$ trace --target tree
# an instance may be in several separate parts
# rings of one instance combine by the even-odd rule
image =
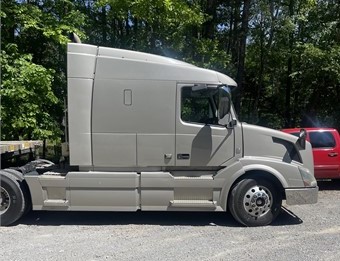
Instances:
[[[53,75],[55,71],[46,69],[43,66],[32,63],[32,55],[20,55],[18,54],[16,45],[7,45],[1,53],[0,59],[2,67],[2,87],[0,91],[1,97],[1,139],[6,140],[33,139],[41,139],[52,138],[57,139],[61,133],[57,123],[48,112],[58,103],[58,99],[54,94],[52,90]]]
[[[97,45],[143,51],[177,58],[205,68],[213,69],[227,74],[236,79],[240,90],[236,95],[236,106],[241,120],[275,128],[320,125],[340,127],[340,46],[340,2],[335,0],[260,0],[256,1],[244,0],[157,0],[153,1],[143,0],[65,0],[61,1],[49,0],[33,0],[27,1],[3,0],[1,13],[2,23],[1,43],[3,47],[2,60],[5,67],[2,88],[4,103],[2,111],[3,137],[31,137],[32,128],[22,128],[22,125],[15,125],[15,130],[10,130],[10,102],[16,100],[12,93],[18,92],[21,103],[23,90],[35,101],[33,90],[53,94],[57,100],[52,99],[48,102],[54,106],[41,103],[36,108],[33,102],[31,107],[43,111],[50,124],[36,125],[36,129],[42,128],[45,132],[33,137],[53,137],[52,132],[58,135],[63,115],[63,99],[66,95],[66,46],[68,33],[76,32],[84,42]],[[25,79],[18,75],[19,70],[23,70],[26,76],[33,79]],[[11,71],[21,81],[9,80]],[[24,114],[26,118],[32,118],[43,117],[36,114],[28,115]],[[24,122],[29,126],[35,126],[32,122]],[[48,88],[42,87],[42,81]]]
[[[4,50],[1,55],[3,72],[1,89],[2,99],[2,138],[6,139],[31,138],[43,139],[47,138],[60,139],[60,130],[63,114],[63,98],[66,94],[66,44],[68,40],[67,36],[69,32],[76,32],[84,38],[84,34],[76,27],[82,27],[84,20],[84,16],[76,10],[72,2],[67,0],[63,1],[23,1],[3,0],[1,8],[2,29],[1,42]],[[14,107],[15,102],[20,102],[20,107]]]

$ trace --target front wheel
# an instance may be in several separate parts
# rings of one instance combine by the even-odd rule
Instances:
[[[281,192],[270,182],[264,179],[255,179],[247,178],[234,185],[229,196],[228,205],[229,210],[235,219],[240,223],[246,226],[264,226],[270,224],[278,215],[281,209],[282,199]]]
[[[7,173],[6,174],[0,173],[0,224],[1,226],[5,225],[9,225],[13,223],[20,218],[23,214],[25,210],[26,201],[23,193],[18,182],[11,174]]]

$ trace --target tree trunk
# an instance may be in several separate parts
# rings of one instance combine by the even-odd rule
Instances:
[[[293,84],[292,78],[291,76],[292,72],[293,60],[292,56],[293,48],[293,38],[294,36],[292,31],[289,35],[288,43],[289,45],[289,55],[287,63],[287,73],[285,99],[285,128],[293,127],[291,125],[291,95]],[[289,5],[289,17],[293,17],[294,7],[294,0],[290,0]]]
[[[245,69],[244,67],[245,63],[246,49],[246,43],[248,30],[248,26],[250,9],[250,4],[251,0],[244,0],[243,4],[242,23],[239,38],[238,60],[237,73],[236,79],[239,89],[238,94],[236,97],[235,108],[237,113],[240,114],[241,108],[241,101],[243,93],[244,85],[244,73]]]
[[[206,2],[206,8],[205,13],[212,18],[206,21],[203,25],[203,37],[206,38],[210,39],[214,39],[215,31],[216,16],[217,0],[208,0],[202,2]]]
[[[264,26],[264,15],[261,11],[260,26],[261,31],[260,40],[260,67],[259,74],[258,78],[259,78],[255,97],[254,102],[254,104],[252,112],[252,116],[253,120],[258,118],[258,113],[259,101],[260,99],[263,86],[264,71],[265,63],[265,58],[264,51],[265,53],[264,44],[265,37]]]
[[[103,45],[105,46],[107,43],[107,21],[106,6],[103,6],[102,9],[101,17],[102,23],[101,27],[102,29]]]

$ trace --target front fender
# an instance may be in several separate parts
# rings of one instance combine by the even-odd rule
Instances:
[[[271,159],[263,157],[246,157],[241,159],[237,162],[219,171],[215,178],[216,182],[217,181],[223,182],[219,200],[219,204],[222,208],[222,209],[226,210],[227,206],[229,192],[234,183],[243,176],[248,174],[254,171],[258,171],[266,173],[277,179],[281,184],[284,189],[289,188],[300,187],[304,187],[304,185],[297,165],[293,164],[289,164],[275,159]]]

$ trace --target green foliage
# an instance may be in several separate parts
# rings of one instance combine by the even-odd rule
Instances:
[[[2,67],[2,81],[0,93],[1,95],[1,128],[2,132],[1,139],[6,140],[31,139],[57,139],[60,134],[59,126],[48,113],[48,108],[53,107],[58,101],[57,97],[52,93],[53,70],[44,68],[45,67],[32,63],[32,55],[18,55],[16,45],[8,45],[1,53],[0,59]]]
[[[236,79],[241,87],[234,94],[238,103],[242,105],[240,111],[240,119],[251,123],[255,123],[275,128],[319,125],[326,125],[340,128],[340,28],[339,23],[340,5],[339,1],[331,0],[320,1],[312,0],[261,0],[257,1],[241,0],[222,1],[218,0],[207,1],[191,0],[101,0],[95,1],[73,0],[34,0],[26,1],[2,0],[0,13],[2,26],[1,37],[2,48],[1,59],[2,71],[1,110],[3,139],[26,138],[58,138],[62,129],[61,123],[64,112],[63,101],[66,95],[66,47],[68,33],[75,32],[86,43],[111,47],[144,51],[180,59],[199,66],[223,72]],[[246,5],[251,9],[247,13]]]
[[[68,33],[75,32],[81,37],[86,38],[80,27],[84,24],[85,15],[78,11],[74,5],[73,1],[66,0],[60,1],[23,1],[3,0],[1,6],[2,32],[1,37],[2,49],[4,50],[1,55],[2,75],[2,108],[1,112],[2,120],[1,132],[2,139],[35,138],[41,139],[46,138],[61,140],[61,125],[63,114],[63,99],[66,95],[66,45],[68,41]]]
[[[225,72],[229,65],[230,65],[231,59],[230,55],[224,50],[220,44],[217,39],[212,40],[210,39],[192,39],[192,45],[187,47],[188,49],[191,48],[195,52],[190,56],[183,59],[188,62],[204,68],[213,69],[218,71]]]
[[[155,1],[141,0],[102,0],[97,2],[91,10],[90,21],[93,26],[105,22],[107,26],[100,26],[97,30],[90,26],[87,31],[90,36],[91,42],[100,45],[108,45],[109,42],[111,46],[162,54],[171,52],[178,53],[184,48],[187,38],[186,34],[189,29],[194,26],[200,26],[204,21],[204,15],[201,11],[199,5],[180,0],[159,0]]]
[[[247,49],[247,78],[248,88],[244,96],[244,105],[242,114],[247,121],[281,128],[289,121],[290,127],[318,125],[340,127],[339,112],[340,86],[339,67],[340,52],[339,23],[335,10],[340,10],[340,5],[335,1],[323,1],[303,0],[295,1],[289,0],[282,4],[273,2],[271,8],[264,4],[255,5],[257,19],[253,21],[250,40]],[[291,80],[291,89],[287,101],[287,83]],[[288,120],[286,115],[287,103],[290,107],[291,115]],[[292,69],[288,71],[288,59],[292,60]],[[292,1],[292,7],[289,11],[289,6]]]
[[[68,0],[58,1],[49,0],[41,1],[29,1],[29,3],[22,1],[15,1],[5,0],[2,4],[2,10],[1,15],[5,30],[6,29],[10,29],[5,34],[13,34],[20,39],[25,37],[30,38],[30,34],[40,35],[45,37],[44,40],[49,39],[65,46],[68,41],[68,33],[72,32],[76,32],[79,36],[84,37],[85,36],[79,28],[84,22],[84,14],[74,9],[73,1]],[[8,35],[6,35],[1,39],[7,40]]]

